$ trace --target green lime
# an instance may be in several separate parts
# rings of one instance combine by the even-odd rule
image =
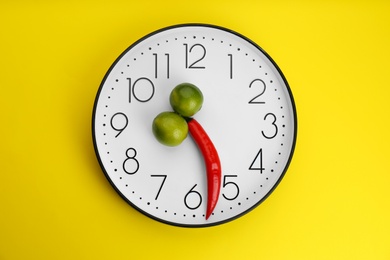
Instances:
[[[158,114],[153,121],[152,125],[152,129],[153,133],[158,141],[163,144],[169,146],[176,146],[182,143],[182,142],[186,137],[188,133],[188,127],[187,123],[184,118],[176,113],[172,112],[163,112]]]
[[[179,114],[185,117],[191,117],[201,109],[203,102],[203,95],[199,88],[192,84],[188,83],[183,83],[176,86],[172,91],[170,95],[170,103],[173,109]]]

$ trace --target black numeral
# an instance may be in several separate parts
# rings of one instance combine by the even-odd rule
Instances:
[[[229,68],[230,74],[229,72],[230,78],[231,80],[233,77],[233,56],[232,54],[228,54],[229,58],[230,65]]]
[[[126,158],[123,163],[123,169],[127,174],[132,175],[136,173],[139,169],[139,163],[137,159],[136,158],[137,152],[134,148],[130,148],[126,150]]]
[[[249,170],[253,170],[260,171],[261,174],[265,169],[264,167],[263,169],[263,152],[261,148],[256,155],[249,168]]]
[[[167,176],[168,175],[151,175],[151,177],[156,177],[163,178],[162,182],[160,186],[156,196],[155,199],[156,200],[157,200],[159,196],[163,186],[166,180]]]
[[[165,53],[166,61],[166,78],[169,79],[170,67],[169,69],[170,63],[170,55],[167,53]],[[155,78],[158,78],[158,55],[157,53],[153,53],[155,65]]]
[[[251,104],[265,104],[265,102],[264,101],[260,101],[259,98],[261,96],[265,93],[266,89],[266,85],[263,80],[259,79],[255,79],[249,84],[249,88],[252,88],[253,85],[256,85],[256,88],[259,88],[260,92],[253,98],[247,103]]]
[[[201,66],[197,64],[204,59],[206,55],[206,49],[203,45],[199,44],[195,44],[190,47],[189,48],[188,44],[184,43],[185,49],[185,68],[192,69],[205,69],[205,66]]]
[[[127,126],[128,124],[128,120],[127,116],[123,113],[121,112],[117,112],[119,113],[116,113],[111,117],[110,124],[113,129],[118,132],[115,136],[116,139],[123,131]]]
[[[187,208],[193,210],[197,209],[201,204],[202,202],[202,197],[200,193],[198,191],[194,190],[197,185],[196,183],[185,196],[184,199],[184,203]]]
[[[128,100],[130,104],[133,100],[132,99],[133,96],[137,101],[142,102],[147,102],[153,98],[155,92],[155,88],[153,83],[150,79],[143,77],[136,79],[133,84],[131,78],[127,78],[127,79],[129,83],[129,93]]]
[[[272,139],[273,138],[277,135],[278,131],[278,128],[276,124],[276,116],[272,113],[267,113],[264,118],[265,121],[270,121],[266,119],[269,117],[271,117],[271,125],[272,125],[274,129],[274,133],[270,135],[266,135],[263,130],[261,131],[263,136],[268,139]]]
[[[225,188],[229,185],[228,192],[231,195],[229,196],[225,195],[225,193],[222,194],[225,199],[228,200],[233,200],[237,198],[239,194],[240,190],[238,186],[235,182],[229,181],[227,181],[227,178],[234,178],[238,176],[236,175],[225,175],[223,181],[223,188]],[[233,188],[233,193],[232,191]]]

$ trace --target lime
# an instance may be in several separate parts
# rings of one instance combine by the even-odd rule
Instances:
[[[182,143],[182,142],[186,137],[188,133],[188,127],[187,123],[183,117],[174,112],[163,112],[158,114],[153,121],[152,125],[152,129],[153,133],[158,141],[163,144],[169,146],[176,146]]]
[[[173,109],[179,114],[185,117],[191,117],[201,109],[203,102],[203,95],[199,88],[192,84],[188,83],[183,83],[176,86],[172,91],[170,95],[170,103]]]

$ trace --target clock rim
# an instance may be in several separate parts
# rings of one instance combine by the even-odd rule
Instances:
[[[92,114],[92,138],[95,154],[101,169],[103,172],[106,178],[114,189],[125,201],[127,203],[139,212],[159,222],[173,226],[192,228],[199,228],[215,226],[230,222],[243,216],[255,209],[273,193],[284,177],[291,163],[295,149],[297,140],[298,123],[296,107],[294,97],[289,84],[282,71],[270,55],[261,47],[256,43],[247,37],[231,29],[217,25],[204,23],[181,23],[160,28],[143,36],[128,46],[115,60],[110,66],[103,78],[100,84],[95,97]],[[215,222],[202,224],[185,224],[172,222],[155,216],[143,210],[130,201],[115,185],[107,172],[101,159],[97,145],[95,129],[95,121],[97,105],[99,100],[102,89],[108,77],[117,64],[123,57],[128,52],[144,40],[164,31],[184,27],[206,27],[221,30],[230,33],[239,37],[251,44],[266,56],[266,57],[276,69],[283,81],[288,92],[292,108],[294,127],[294,132],[290,154],[282,172],[276,182],[263,198],[256,202],[253,206],[231,218]]]

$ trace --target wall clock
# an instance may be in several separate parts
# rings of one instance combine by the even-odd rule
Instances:
[[[216,225],[235,219],[255,208],[274,190],[284,175],[292,158],[297,135],[297,118],[293,97],[289,86],[281,71],[269,55],[256,44],[242,35],[226,28],[203,24],[185,24],[164,28],[151,33],[134,43],[120,55],[107,72],[98,90],[93,111],[92,128],[95,151],[103,172],[116,191],[134,208],[153,219],[176,226],[201,227]],[[157,141],[152,132],[152,121],[162,111],[172,111],[169,102],[169,94],[175,86],[186,82],[196,85],[203,92],[204,100],[202,108],[194,117],[202,126],[212,141],[219,156],[221,167],[220,189],[217,203],[211,215],[206,218],[208,184],[204,159],[193,139],[189,135],[178,147],[167,147]]]

